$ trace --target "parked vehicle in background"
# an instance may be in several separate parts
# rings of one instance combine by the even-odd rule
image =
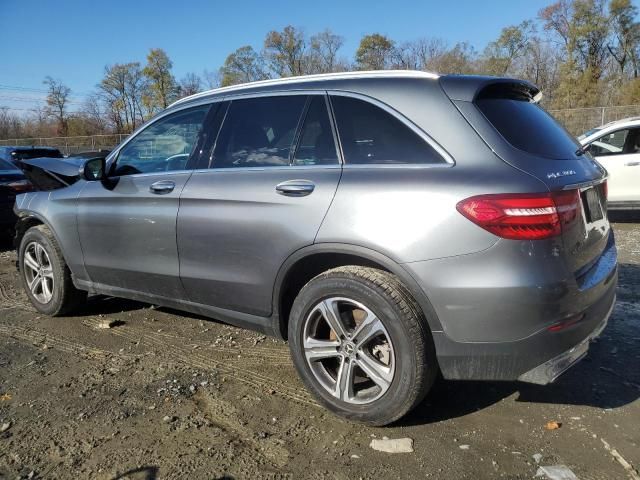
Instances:
[[[640,211],[640,117],[635,117],[612,122],[589,131],[578,138],[584,150],[587,151],[603,165],[609,173],[608,188],[608,208],[612,210],[631,209]]]
[[[536,103],[540,91],[528,82],[490,77],[450,76],[404,72],[359,72],[281,79],[219,89],[179,100],[128,138],[106,158],[72,165],[79,179],[65,188],[24,194],[17,198],[19,271],[28,297],[39,312],[62,316],[81,304],[88,292],[124,297],[194,312],[288,339],[294,363],[305,384],[325,406],[346,418],[379,426],[400,418],[424,399],[439,371],[447,379],[551,381],[586,354],[590,340],[604,328],[615,301],[617,258],[614,237],[606,216],[606,171],[581,151],[578,143]],[[52,173],[67,171],[66,160],[37,159],[24,162]]]
[[[13,163],[0,159],[0,236],[12,231],[15,226],[17,218],[13,211],[16,195],[31,190],[32,186],[21,170],[16,167]]]
[[[0,146],[0,159],[11,162],[16,166],[20,167],[21,161],[26,159],[30,159],[43,157],[54,158],[63,158],[64,156],[57,148],[36,146]]]

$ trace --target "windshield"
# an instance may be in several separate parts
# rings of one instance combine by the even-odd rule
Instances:
[[[594,128],[585,132],[576,138],[579,140],[582,140],[588,137],[601,130],[601,128]]]

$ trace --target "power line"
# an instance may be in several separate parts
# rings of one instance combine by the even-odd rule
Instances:
[[[46,103],[46,98],[21,97],[17,96],[5,96],[0,94],[0,100],[11,101],[15,102],[36,103]],[[66,103],[80,105],[84,102],[73,100],[67,100]]]
[[[0,90],[9,90],[13,91],[24,92],[43,93],[48,94],[48,90],[44,89],[39,89],[30,87],[14,86],[10,85],[0,84]],[[93,93],[91,92],[85,91],[75,92],[80,95],[89,95]]]

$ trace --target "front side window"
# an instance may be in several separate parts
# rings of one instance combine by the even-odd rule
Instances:
[[[114,173],[117,176],[146,173],[181,170],[185,169],[190,155],[197,141],[202,125],[210,106],[206,105],[178,112],[161,119],[149,126],[124,146],[118,155]]]
[[[588,147],[589,152],[594,156],[598,157],[628,154],[640,153],[640,129],[622,129],[607,134],[593,141]]]
[[[309,106],[303,125],[294,159],[294,165],[328,165],[337,164],[338,160],[334,138],[324,96],[315,96],[311,98]]]
[[[288,166],[297,128],[307,97],[303,95],[260,97],[232,101],[217,139],[213,157],[213,168],[223,168]]]
[[[332,96],[331,101],[335,113],[337,125],[346,164],[420,164],[443,163],[444,159],[419,135],[392,114],[375,105],[362,100],[344,96]]]

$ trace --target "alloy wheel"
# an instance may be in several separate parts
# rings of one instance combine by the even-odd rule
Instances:
[[[54,277],[52,265],[48,254],[43,246],[37,242],[32,242],[27,245],[24,251],[23,263],[25,271],[24,271],[27,286],[33,296],[39,303],[44,304],[50,302],[53,296],[54,288]]]
[[[313,307],[305,320],[303,331],[303,346],[305,358],[315,378],[328,393],[342,401],[353,404],[364,404],[373,402],[386,393],[392,383],[395,371],[395,355],[391,338],[381,320],[367,307],[361,303],[345,297],[332,297],[321,300]]]

